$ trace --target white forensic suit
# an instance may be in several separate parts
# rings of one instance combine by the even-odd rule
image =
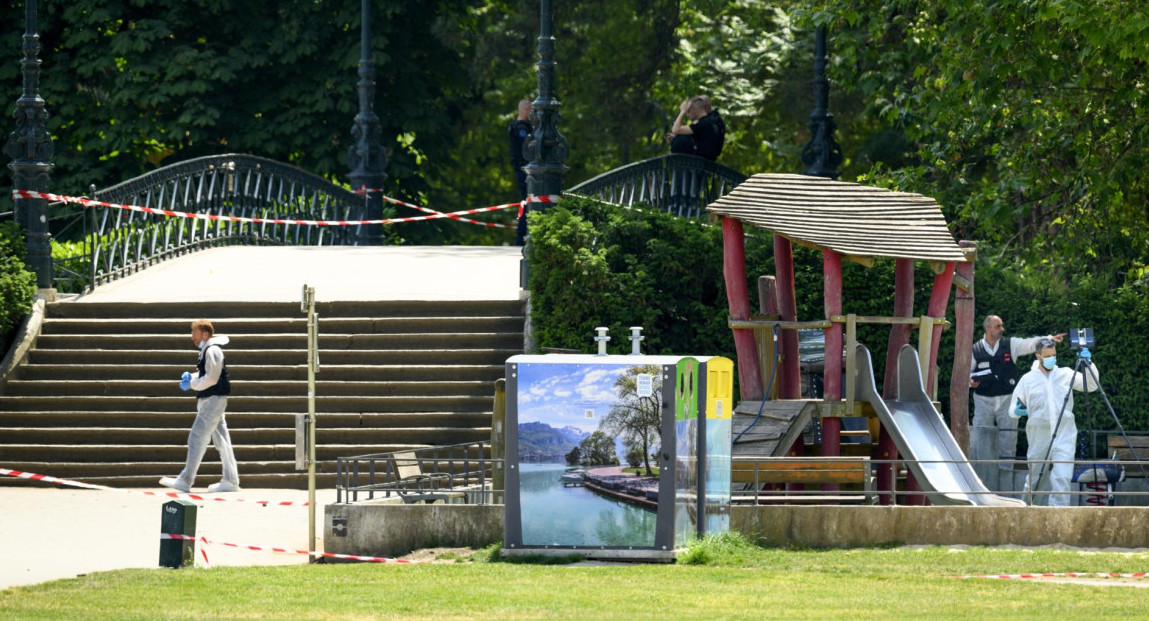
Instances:
[[[1056,367],[1047,374],[1043,373],[1041,360],[1035,360],[1030,371],[1021,378],[1012,396],[1014,404],[1020,401],[1028,410],[1026,434],[1029,445],[1027,455],[1030,465],[1025,490],[1034,492],[1033,505],[1070,506],[1071,497],[1068,493],[1073,474],[1077,431],[1073,411],[1073,398],[1070,389],[1084,392],[1087,384],[1089,392],[1098,390],[1099,374],[1095,365],[1076,374],[1072,368]],[[1057,463],[1035,463],[1046,459],[1047,451],[1049,460]],[[1011,406],[1010,415],[1016,415]],[[1058,428],[1059,413],[1062,420]],[[1037,494],[1046,491],[1053,494]],[[1053,437],[1055,427],[1057,436]]]
[[[239,478],[236,460],[225,419],[225,413],[230,386],[221,346],[230,343],[227,336],[215,335],[202,344],[196,371],[191,377],[190,388],[197,393],[197,416],[189,433],[186,466],[177,478],[178,484],[177,489],[184,489],[192,486],[210,440],[215,446],[219,454],[222,466],[222,477],[220,482],[209,486],[209,492],[224,491],[233,491],[239,488]]]

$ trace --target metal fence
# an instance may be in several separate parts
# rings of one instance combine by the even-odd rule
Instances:
[[[442,502],[452,504],[491,504],[501,499],[503,489],[495,489],[493,476],[496,468],[501,466],[504,460],[491,458],[490,445],[481,442],[442,446],[357,456],[337,458],[336,502],[355,502],[385,499],[398,499],[405,503],[423,502],[427,503]]]
[[[250,155],[223,155],[199,158],[161,168],[123,183],[99,191],[92,187],[91,198],[105,202],[216,216],[271,219],[355,221],[365,219],[367,211],[365,198],[297,167]],[[293,224],[237,222],[229,220],[176,217],[115,208],[92,207],[83,209],[83,251],[72,257],[56,258],[54,280],[60,292],[79,292],[135,272],[165,259],[202,248],[235,244],[354,245],[369,242],[366,226],[313,226]]]
[[[583,196],[609,203],[628,207],[645,204],[654,209],[682,217],[698,218],[702,216],[706,206],[746,180],[746,176],[731,168],[699,157],[688,155],[665,155],[620,167],[567,189],[566,194]]]
[[[1048,505],[1052,496],[1059,496],[1071,506],[1149,506],[1149,479],[1143,475],[1149,464],[1144,460],[1078,460],[1068,461],[1046,460],[880,460],[863,457],[809,457],[803,458],[739,456],[732,459],[732,501],[736,504],[764,505],[780,504],[923,504],[922,499],[932,500],[934,504],[972,504],[962,501],[961,497],[997,496],[1021,501],[1028,505]],[[916,486],[907,486],[907,476],[913,464],[918,469],[952,465],[995,468],[1011,474],[1010,482],[981,488],[954,480],[950,486],[926,487],[921,480]],[[1067,491],[1052,492],[1048,489],[1049,471],[1056,464],[1072,464],[1074,475]],[[879,469],[892,467],[898,481],[895,490],[881,489],[877,483]],[[1042,491],[1028,490],[1027,480],[1038,476],[1042,470]]]

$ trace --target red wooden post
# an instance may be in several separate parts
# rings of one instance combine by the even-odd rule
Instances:
[[[970,344],[974,341],[975,308],[974,277],[977,242],[964,240],[959,242],[959,247],[967,250],[968,261],[957,265],[955,272],[955,354],[950,387],[950,427],[956,441],[968,458],[970,454],[969,419],[969,371],[972,354]]]
[[[780,235],[774,235],[774,252],[776,272],[776,291],[779,315],[782,321],[796,321],[796,304],[795,281],[792,247],[791,241]],[[779,396],[784,399],[796,399],[801,397],[801,385],[798,346],[798,336],[796,330],[780,330],[781,354],[779,379]]]
[[[943,271],[935,276],[934,284],[929,303],[928,312],[929,317],[944,318],[945,316],[953,281],[955,262],[946,262]],[[925,386],[928,393],[936,383],[937,367],[937,356],[941,339],[941,329],[938,325],[933,331],[929,359],[929,374]],[[931,397],[937,397],[931,392]]]
[[[833,323],[825,331],[824,397],[827,402],[837,401],[842,398],[842,385],[843,327],[841,323]],[[832,250],[823,250],[824,260],[824,294],[826,319],[842,313],[842,256]],[[837,417],[823,417],[822,422],[822,456],[840,456],[840,441],[841,419]],[[838,484],[823,484],[823,490],[838,490]]]
[[[724,256],[724,275],[731,318],[735,320],[749,320],[751,316],[746,278],[745,265],[744,234],[741,221],[724,217],[722,221]],[[759,400],[764,397],[753,331],[746,329],[733,329],[739,374],[741,396],[743,400]]]
[[[879,502],[884,505],[895,504],[896,474],[897,468],[894,462],[898,457],[897,447],[885,426],[881,426],[879,435],[877,460],[891,460],[886,464],[879,464],[877,472],[877,482],[879,493]],[[896,259],[895,272],[895,292],[893,317],[911,317],[913,313],[914,285],[914,263],[912,259]],[[883,391],[884,398],[891,399],[896,398],[897,382],[896,382],[898,354],[903,346],[909,342],[911,325],[892,325],[891,329],[886,357]]]

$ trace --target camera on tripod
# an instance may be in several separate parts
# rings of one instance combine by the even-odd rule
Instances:
[[[1076,328],[1070,330],[1068,334],[1069,345],[1072,350],[1090,349],[1094,349],[1094,332],[1092,328]]]

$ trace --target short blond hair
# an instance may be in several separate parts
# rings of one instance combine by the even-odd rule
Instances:
[[[192,322],[191,325],[192,330],[198,330],[206,333],[209,337],[214,336],[214,328],[212,323],[206,319],[197,319]]]

